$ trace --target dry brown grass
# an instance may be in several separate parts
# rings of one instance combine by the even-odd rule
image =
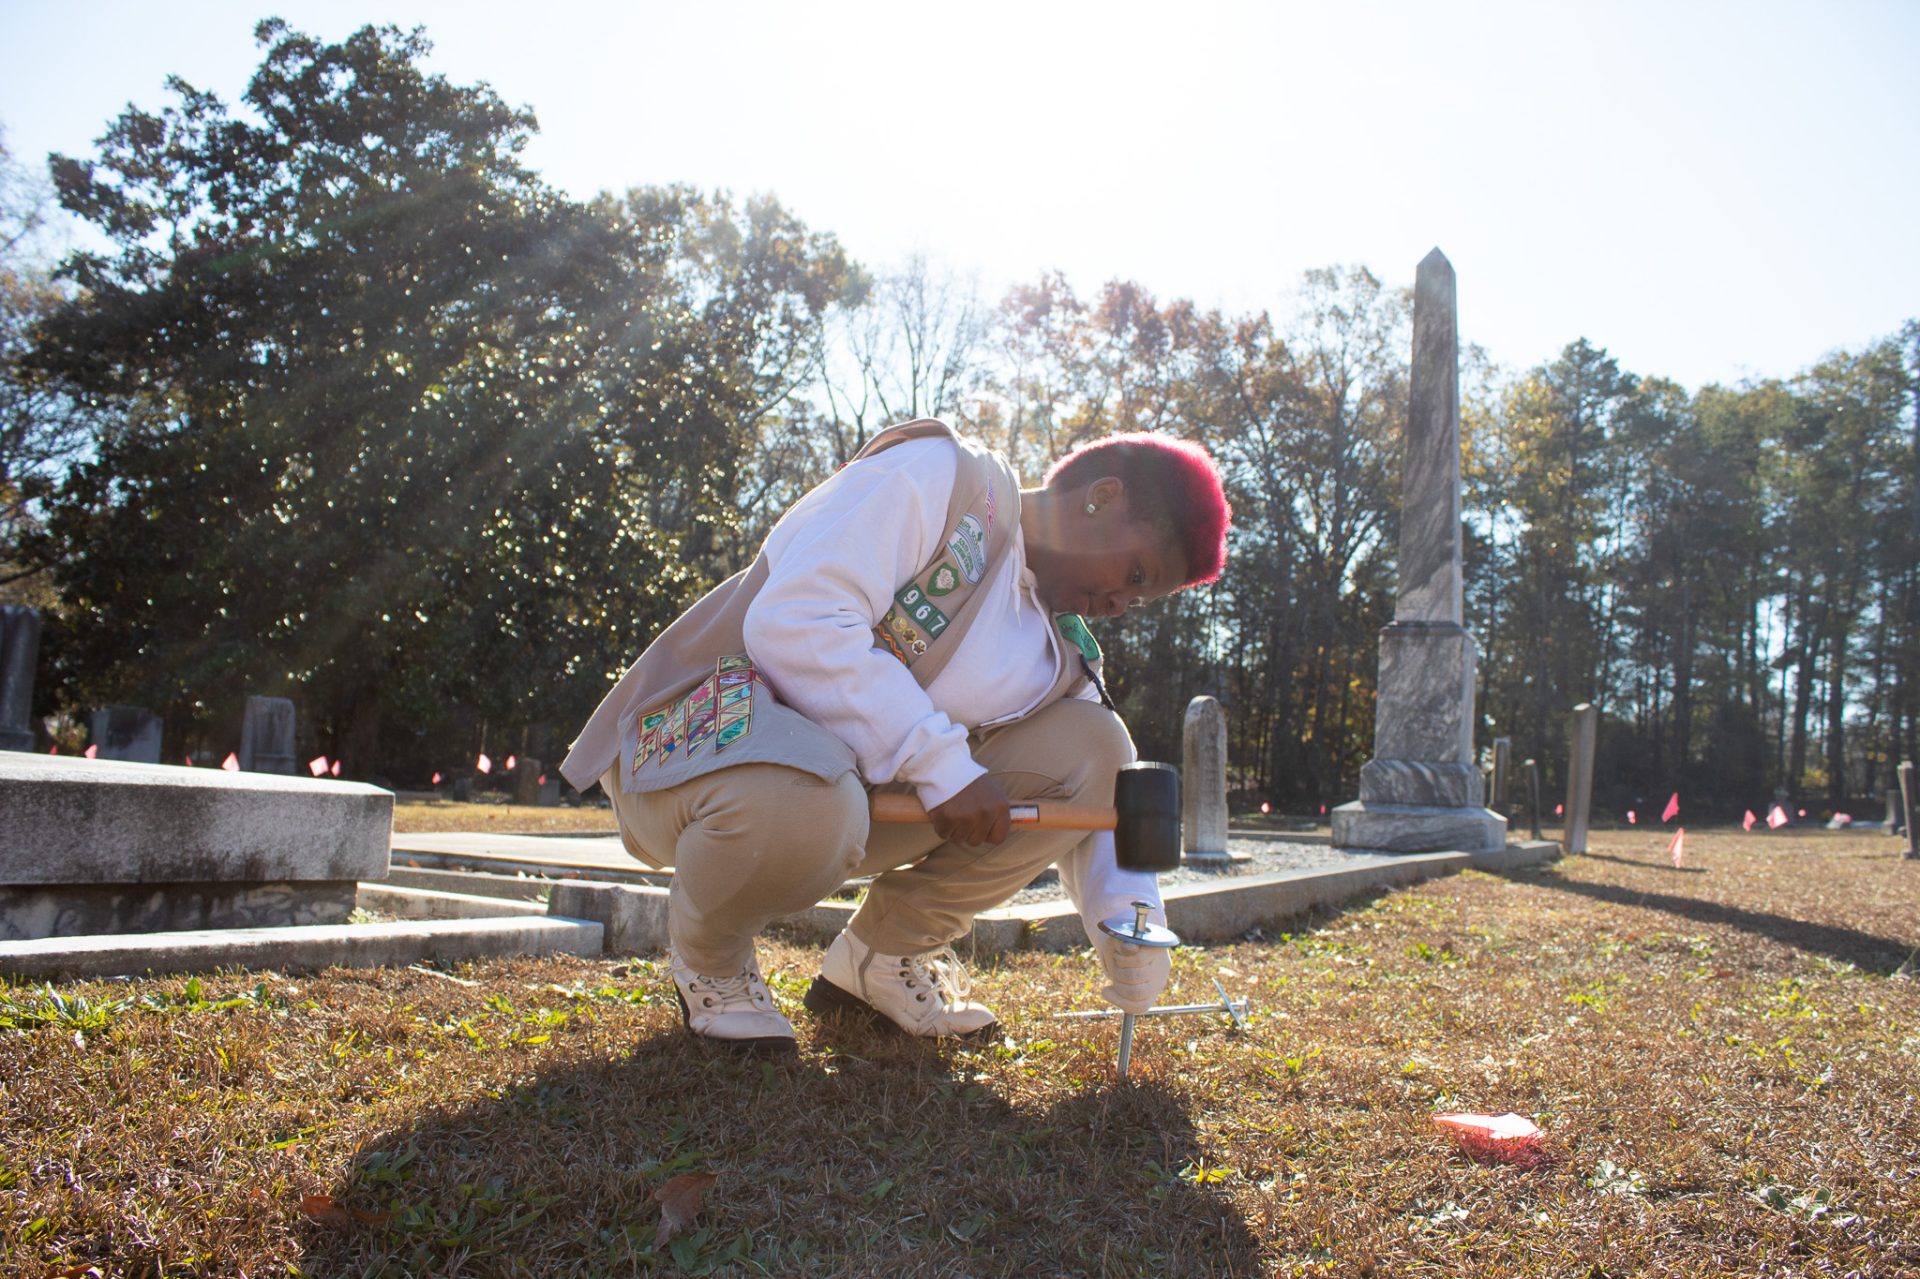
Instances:
[[[977,974],[1011,1035],[995,1047],[937,1049],[818,1024],[796,1008],[819,951],[776,940],[764,953],[776,990],[794,1009],[803,1052],[794,1063],[737,1062],[688,1041],[662,974],[648,962],[516,961],[460,969],[471,986],[411,970],[63,985],[64,1012],[36,988],[1,988],[0,1138],[0,1270],[48,1274],[91,1263],[107,1274],[597,1275],[648,1272],[795,1275],[1920,1275],[1920,959],[1920,864],[1899,861],[1884,836],[1690,834],[1689,870],[1666,867],[1662,833],[1602,835],[1595,855],[1512,877],[1470,873],[1375,899],[1281,935],[1177,952],[1173,999],[1210,999],[1212,976],[1256,1001],[1255,1026],[1243,1036],[1198,1019],[1141,1023],[1133,1087],[1112,1085],[1114,1025],[1048,1021],[1050,1012],[1094,1005],[1094,966],[1086,955],[1021,954]],[[1551,1162],[1532,1170],[1473,1162],[1429,1121],[1443,1109],[1521,1111],[1546,1128]],[[654,1250],[658,1186],[695,1169],[719,1176],[694,1231]],[[303,1214],[301,1197],[318,1193],[385,1223]]]
[[[480,801],[461,803],[442,798],[424,799],[401,797],[395,803],[393,816],[395,833],[485,832],[490,834],[555,833],[590,835],[615,835],[618,831],[610,809],[589,804],[578,808],[542,807]]]

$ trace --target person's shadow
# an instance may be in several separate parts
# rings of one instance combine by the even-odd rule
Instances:
[[[312,1274],[626,1274],[634,1272],[801,1275],[1261,1275],[1254,1234],[1211,1180],[1183,1097],[1149,1077],[1116,1086],[1106,1044],[956,1049],[835,1028],[835,1041],[803,1027],[803,1058],[768,1062],[738,1059],[674,1031],[649,1035],[617,1058],[577,1059],[522,1079],[492,1098],[437,1110],[365,1147],[332,1195],[343,1215],[301,1224],[302,1268]],[[1008,1072],[981,1076],[983,1053],[1057,1052],[1045,1074],[1079,1081],[1075,1094],[1051,1101],[1006,1094]],[[684,1173],[716,1174],[693,1225],[661,1245],[659,1187]]]

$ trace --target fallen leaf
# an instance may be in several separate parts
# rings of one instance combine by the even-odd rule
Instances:
[[[316,1220],[338,1225],[356,1223],[372,1226],[386,1225],[390,1218],[390,1213],[383,1211],[371,1211],[351,1209],[338,1204],[331,1195],[310,1195],[302,1197],[301,1211]]]
[[[656,1247],[664,1245],[690,1225],[701,1209],[705,1196],[717,1179],[717,1174],[697,1172],[679,1175],[669,1180],[655,1191],[653,1198],[661,1204],[662,1216],[654,1241]]]

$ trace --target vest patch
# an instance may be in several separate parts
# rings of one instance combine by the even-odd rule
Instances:
[[[668,708],[642,716],[631,769],[635,774],[651,759],[663,765],[676,757],[692,757],[711,739],[715,755],[751,731],[753,686],[764,682],[744,653],[720,658],[714,673]]]
[[[964,514],[945,544],[951,553],[969,584],[979,584],[986,567],[986,532],[981,522],[971,514]]]
[[[1061,614],[1056,617],[1056,626],[1063,636],[1078,649],[1088,664],[1100,662],[1102,655],[1100,646],[1079,614]]]

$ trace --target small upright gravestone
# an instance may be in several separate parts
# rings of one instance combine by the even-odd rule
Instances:
[[[0,606],[0,750],[32,751],[36,745],[31,719],[33,687],[41,632],[41,618],[37,609],[19,605]]]
[[[295,775],[295,706],[289,698],[248,696],[237,763],[243,771],[289,775]]]
[[[161,759],[162,729],[161,719],[145,708],[127,705],[115,705],[89,714],[90,742],[97,747],[96,758],[157,765]]]
[[[543,766],[539,760],[522,757],[517,760],[514,778],[514,802],[519,805],[538,806],[540,799],[541,779],[543,775]]]
[[[1597,709],[1587,702],[1574,707],[1570,734],[1571,756],[1568,776],[1563,827],[1565,852],[1571,855],[1587,852],[1594,763],[1597,741]]]
[[[1215,861],[1227,859],[1226,744],[1226,723],[1223,711],[1217,699],[1205,695],[1192,698],[1185,714],[1183,728],[1182,807],[1183,849],[1188,860]]]

